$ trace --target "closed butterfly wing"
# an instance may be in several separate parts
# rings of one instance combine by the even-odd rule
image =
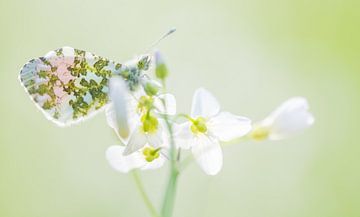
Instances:
[[[45,115],[50,120],[61,126],[67,126],[78,122],[92,116],[106,105],[108,101],[108,80],[112,75],[117,74],[121,71],[122,65],[88,52],[68,47],[64,47],[50,52],[43,57],[29,61],[21,70],[19,78],[28,93],[37,106]]]

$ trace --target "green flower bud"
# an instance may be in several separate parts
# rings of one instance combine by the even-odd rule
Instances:
[[[164,80],[168,75],[168,70],[165,64],[159,51],[156,51],[155,54],[155,64],[156,62],[155,74],[158,79]]]
[[[152,96],[156,95],[159,91],[159,86],[151,82],[147,82],[144,86],[144,91],[145,91],[147,95]]]

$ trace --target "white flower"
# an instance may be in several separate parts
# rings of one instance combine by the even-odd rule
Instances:
[[[314,123],[314,118],[312,114],[308,111],[309,107],[308,103],[306,99],[302,97],[294,97],[286,101],[282,104],[266,118],[262,121],[254,126],[253,130],[250,134],[250,137],[256,140],[262,140],[266,139],[273,140],[278,140],[282,139],[287,138],[295,134],[300,132],[309,127]]]
[[[159,148],[163,143],[163,138],[162,136],[164,131],[162,126],[156,117],[152,116],[148,116],[148,118],[145,114],[144,116],[140,118],[145,120],[144,121],[138,123],[133,132],[132,132],[125,149],[124,151],[124,155],[129,155],[142,148],[147,144],[155,148]]]
[[[220,144],[221,141],[229,141],[247,134],[251,129],[251,121],[247,118],[234,115],[228,112],[221,112],[219,103],[213,95],[203,88],[200,88],[195,91],[193,98],[190,120],[182,124],[177,125],[176,142],[178,147],[186,149],[191,148],[193,154],[197,162],[204,172],[210,175],[215,175],[221,170],[223,162],[223,156]]]
[[[155,149],[150,146],[146,146],[140,150],[137,151],[129,155],[124,155],[125,146],[114,145],[109,147],[106,152],[106,157],[108,161],[112,168],[120,172],[126,173],[134,169],[148,170],[149,169],[156,169],[162,166],[166,159],[161,152],[160,149]]]
[[[170,94],[164,94],[153,96],[146,95],[143,90],[140,90],[127,97],[127,107],[126,111],[129,129],[130,129],[130,135],[128,138],[120,137],[122,142],[127,145],[124,151],[124,155],[129,155],[142,148],[147,144],[155,148],[159,148],[163,143],[163,136],[164,132],[162,123],[157,116],[159,113],[164,114],[172,115],[176,113],[176,101],[174,96]],[[111,102],[106,111],[107,120],[110,127],[111,127],[117,132],[119,131],[116,119],[117,112],[115,108],[115,104]],[[163,99],[167,105],[167,112],[161,102]]]
[[[132,153],[142,148],[147,144],[155,148],[159,148],[164,142],[164,135],[166,131],[164,129],[164,123],[157,116],[158,113],[162,113],[171,114],[176,113],[176,103],[175,98],[169,94],[165,94],[158,97],[154,98],[153,102],[153,106],[155,106],[157,110],[157,113],[147,112],[144,113],[139,117],[136,125],[132,132],[127,144],[125,151],[124,149],[124,154],[127,155]],[[142,97],[139,102],[137,109],[141,108],[142,103],[146,106],[147,100],[151,100],[151,98],[144,98]],[[160,106],[160,98],[164,99],[167,104],[169,108],[166,112],[164,108]],[[146,101],[142,102],[142,99]]]
[[[174,96],[174,95],[166,93],[167,94],[162,94],[155,98],[154,102],[154,106],[158,109],[158,113],[163,114],[171,115],[175,115],[176,113],[176,99]],[[163,104],[160,100],[164,100],[166,105],[166,109],[165,109]]]

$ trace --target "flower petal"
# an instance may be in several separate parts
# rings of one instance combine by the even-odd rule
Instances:
[[[162,94],[155,98],[154,102],[154,106],[158,109],[160,113],[171,115],[175,115],[176,113],[176,100],[174,95],[170,94]],[[162,102],[161,101],[162,99],[165,100],[166,106],[167,108],[165,112],[165,109]]]
[[[146,135],[142,132],[141,131],[140,127],[137,127],[133,133],[131,135],[127,145],[124,151],[124,155],[128,155],[133,153],[138,150],[142,148],[146,145],[147,141],[147,139]]]
[[[163,145],[163,130],[160,128],[159,127],[156,133],[153,133],[145,134],[148,145],[153,146],[151,147],[157,148]]]
[[[220,106],[217,100],[210,92],[203,88],[200,88],[195,91],[192,102],[191,116],[195,118],[196,117],[201,116],[205,118],[213,116],[217,114],[220,110]]]
[[[112,77],[109,81],[109,97],[112,103],[107,107],[106,112],[107,119],[110,126],[115,129],[116,133],[123,138],[127,138],[129,134],[128,117],[128,102],[127,104],[129,93],[125,81],[119,77]]]
[[[286,101],[273,112],[263,121],[259,124],[265,127],[269,127],[270,131],[269,139],[273,140],[277,140],[286,138],[292,135],[302,131],[307,128],[311,126],[314,122],[314,118],[312,114],[308,111],[309,107],[308,103],[306,99],[302,97],[295,97]]]
[[[118,130],[117,130],[118,128],[116,120],[116,114],[114,108],[113,103],[108,103],[110,104],[106,107],[105,112],[107,122],[109,126],[115,130],[118,135]]]
[[[160,156],[156,159],[151,162],[146,162],[146,164],[141,167],[141,170],[150,170],[157,169],[163,166],[166,160],[166,159],[161,153]]]
[[[196,161],[206,174],[211,175],[215,175],[221,170],[223,162],[223,157],[222,150],[218,141],[205,135],[200,135],[196,137],[195,136],[194,144],[192,147],[192,152],[196,160]]]
[[[138,152],[125,156],[123,154],[125,147],[116,145],[109,147],[106,152],[106,157],[111,167],[116,170],[120,172],[126,173],[133,169],[142,167],[144,166],[146,162],[141,156]]]
[[[184,122],[186,123],[178,124],[174,124],[174,133],[175,143],[177,148],[188,149],[190,148],[193,143],[193,140],[194,136],[190,130],[190,127],[191,123],[189,122]]]
[[[241,137],[245,135],[250,131],[252,127],[251,124],[251,120],[245,117],[237,116],[232,114],[228,112],[222,112],[217,115],[209,120],[207,124],[210,133],[215,136],[215,137],[221,141],[228,141]]]

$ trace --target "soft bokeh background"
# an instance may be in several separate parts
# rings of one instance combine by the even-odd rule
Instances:
[[[307,96],[317,123],[303,134],[286,141],[257,143],[248,142],[227,147],[224,151],[225,159],[223,171],[216,177],[207,176],[194,164],[181,175],[175,217],[223,216],[264,217],[360,217],[360,146],[359,142],[360,80],[360,2],[356,0],[226,0],[219,1],[111,0],[94,1],[66,0],[56,1],[0,0],[0,217],[92,217],[147,216],[147,212],[130,176],[117,173],[110,169],[104,157],[104,152],[108,146],[117,143],[102,114],[82,124],[69,128],[59,128],[45,119],[32,103],[16,79],[22,65],[32,58],[43,55],[50,50],[66,45],[86,50],[122,62],[140,53],[170,27],[177,26],[178,32],[159,45],[172,72],[169,87],[177,97],[179,110],[185,112],[189,110],[192,94],[197,87],[204,86],[217,96],[225,109],[258,120],[262,118],[283,101],[292,96]],[[149,192],[157,205],[162,195],[167,169],[163,168],[159,171],[146,172],[142,174]]]

